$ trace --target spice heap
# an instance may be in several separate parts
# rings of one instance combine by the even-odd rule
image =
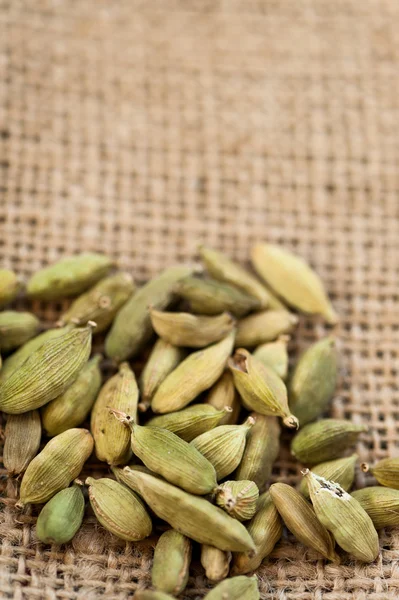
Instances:
[[[84,519],[86,487],[92,511],[102,526],[123,540],[135,542],[163,529],[156,544],[152,573],[152,590],[136,591],[136,600],[167,600],[182,593],[188,581],[193,542],[200,544],[201,563],[210,582],[219,582],[206,596],[206,600],[250,600],[260,598],[256,576],[250,576],[281,538],[284,525],[301,542],[327,560],[338,562],[341,549],[363,562],[375,561],[379,551],[377,529],[399,524],[399,459],[385,459],[373,466],[362,464],[382,484],[349,493],[354,480],[357,455],[348,453],[367,426],[350,421],[324,418],[336,386],[338,363],[335,339],[331,335],[314,343],[289,371],[288,337],[299,321],[294,311],[320,316],[331,326],[338,320],[319,277],[302,259],[277,246],[260,242],[252,249],[252,262],[256,276],[214,249],[200,247],[203,272],[189,266],[172,266],[138,289],[129,274],[116,272],[109,258],[92,252],[67,258],[34,274],[25,286],[28,298],[52,301],[70,297],[76,298],[54,327],[40,333],[40,322],[33,314],[11,310],[0,311],[0,350],[4,360],[0,374],[0,410],[7,414],[3,463],[11,476],[20,480],[18,511],[28,504],[44,504],[36,523],[36,536],[45,544],[70,542]],[[303,466],[303,477],[297,489],[280,482],[269,486],[273,465],[279,453],[281,426],[292,430],[291,452]],[[23,287],[13,272],[0,269],[0,306],[4,307],[18,295]],[[104,354],[115,367],[115,374],[103,383],[101,369],[103,355],[91,356],[92,336],[105,331]],[[78,477],[93,450],[99,460],[109,465],[109,476],[98,479]],[[131,360],[146,356],[141,372],[134,373]],[[43,432],[49,440],[38,454]],[[80,427],[90,419],[90,429]]]

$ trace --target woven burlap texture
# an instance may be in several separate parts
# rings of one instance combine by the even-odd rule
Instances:
[[[254,239],[282,243],[305,257],[320,273],[340,315],[341,378],[331,415],[369,424],[370,430],[356,448],[362,460],[375,460],[398,452],[399,426],[398,360],[399,152],[399,38],[398,34],[399,4],[396,0],[1,0],[0,5],[0,210],[0,263],[25,277],[56,258],[82,250],[105,251],[141,281],[178,261],[194,259],[198,241],[206,241],[245,264]],[[92,600],[100,597],[123,600],[150,584],[151,542],[137,546],[120,542],[89,519],[70,545],[48,547],[37,543],[34,531],[34,513],[14,510],[15,489],[3,470],[4,508],[1,529],[0,598],[22,600]],[[342,566],[327,564],[287,536],[258,572],[262,600],[386,600],[399,597],[399,530],[382,532],[380,558],[370,566],[344,559]],[[293,346],[298,353],[325,332],[321,321],[302,318]],[[273,479],[297,483],[300,468],[284,450],[274,470]],[[208,586],[197,561],[182,599],[202,598]],[[32,306],[46,322],[54,322],[61,307],[37,303]],[[88,469],[101,473],[94,462]]]

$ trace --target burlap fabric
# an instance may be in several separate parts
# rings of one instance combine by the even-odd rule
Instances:
[[[111,254],[140,280],[179,260],[194,258],[197,241],[205,241],[245,263],[251,243],[260,238],[283,244],[306,257],[323,277],[342,319],[339,329],[342,361],[340,385],[331,414],[371,425],[358,448],[361,459],[378,459],[398,451],[399,419],[398,371],[399,313],[398,305],[399,207],[398,194],[399,116],[399,38],[397,32],[399,4],[396,0],[113,0],[2,0],[0,44],[0,153],[0,263],[27,276],[42,265],[78,250],[98,250]],[[90,600],[100,597],[119,600],[131,598],[135,590],[149,585],[153,540],[139,546],[122,543],[108,534],[89,516],[82,531],[69,545],[46,547],[38,543],[33,530],[36,511],[21,513],[14,511],[15,487],[2,474],[5,494],[1,533],[0,598],[23,600]],[[263,600],[385,600],[399,597],[399,531],[387,530],[381,537],[381,558],[369,566],[345,559],[340,567],[318,561],[313,553],[286,536],[258,573]],[[323,333],[322,322],[303,318],[293,344],[298,352]],[[274,479],[296,483],[300,470],[284,450],[274,470]],[[202,598],[208,585],[197,562],[183,599]],[[54,321],[61,306],[34,305],[45,321]],[[93,461],[87,470],[101,473]]]

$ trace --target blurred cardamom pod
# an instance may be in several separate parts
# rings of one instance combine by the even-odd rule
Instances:
[[[274,341],[265,343],[257,347],[253,353],[253,356],[263,364],[268,367],[272,368],[280,378],[284,381],[286,380],[288,373],[289,360],[287,347],[290,337],[286,335],[281,335]]]
[[[10,310],[0,312],[0,348],[2,352],[7,352],[22,345],[37,334],[39,329],[40,323],[36,316],[28,312],[19,312]]]
[[[285,310],[268,310],[250,315],[238,321],[235,346],[247,348],[273,341],[283,334],[289,333],[295,328],[298,323],[298,317]]]
[[[189,575],[189,568],[191,560],[192,546],[191,540],[179,532],[172,529],[165,532],[160,536],[156,545],[155,549],[151,574],[152,582],[153,587],[158,590],[175,595],[179,595],[185,588],[187,584]]]

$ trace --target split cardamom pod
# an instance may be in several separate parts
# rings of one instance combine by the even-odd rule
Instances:
[[[192,546],[191,540],[179,532],[172,529],[165,532],[160,536],[155,548],[153,563],[151,574],[153,587],[157,590],[175,595],[179,595],[185,588],[187,584],[189,575],[189,568],[191,560]]]
[[[39,540],[47,544],[61,544],[69,542],[79,530],[83,520],[85,506],[84,497],[80,485],[75,484],[70,487],[60,491],[47,502],[40,513],[36,523],[36,534]]]
[[[261,312],[252,314],[240,320],[237,325],[236,347],[252,347],[269,342],[273,341],[283,334],[289,333],[298,325],[298,317],[295,315],[285,310],[268,310]]]
[[[359,456],[356,453],[351,456],[337,459],[321,463],[312,467],[312,472],[330,481],[337,483],[347,492],[352,487],[355,475],[355,466]],[[299,488],[299,491],[307,498],[309,498],[309,494],[307,486],[307,482],[306,478],[302,478]]]
[[[7,352],[22,345],[37,334],[40,324],[36,316],[28,312],[11,311],[0,311],[0,347],[1,351]]]
[[[42,431],[39,411],[35,410],[17,415],[8,415],[7,422],[5,428],[5,441],[3,451],[3,463],[9,475],[17,475],[25,471],[29,464],[36,455],[39,449]]]

